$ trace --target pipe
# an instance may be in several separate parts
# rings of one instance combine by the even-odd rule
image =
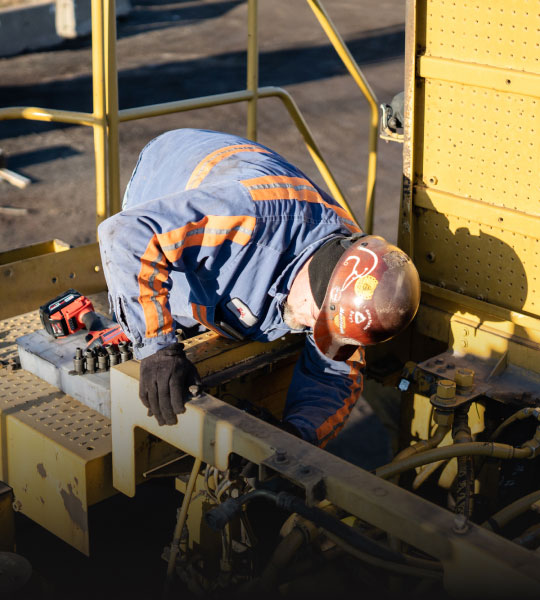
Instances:
[[[427,465],[418,474],[414,480],[412,485],[412,489],[415,490],[419,489],[423,484],[439,467],[447,462],[447,460],[440,460]]]
[[[106,83],[105,96],[107,127],[108,195],[107,216],[111,216],[121,210],[119,163],[119,128],[118,77],[116,55],[116,15],[115,0],[107,0],[107,9],[105,13],[105,33],[104,37],[105,49],[105,79]]]
[[[252,94],[252,98],[248,100],[247,119],[247,138],[254,141],[257,141],[257,122],[258,100],[259,72],[258,27],[258,0],[248,0],[248,31],[247,54],[247,88]]]
[[[383,559],[398,562],[405,562],[403,555],[381,545],[335,518],[319,508],[308,506],[300,499],[285,492],[277,493],[262,489],[257,489],[237,498],[230,498],[221,504],[205,513],[205,520],[212,529],[219,531],[234,517],[241,511],[243,505],[256,498],[262,498],[274,502],[277,507],[292,513],[297,513],[309,521],[343,539],[353,547]]]
[[[497,439],[504,429],[505,429],[511,424],[519,420],[522,420],[529,417],[534,417],[540,421],[540,410],[537,408],[530,407],[526,407],[519,410],[506,419],[493,433],[490,437],[490,440],[493,441]]]
[[[325,9],[318,0],[307,0],[309,5],[340,58],[368,102],[371,110],[369,140],[369,153],[364,227],[364,231],[370,235],[373,231],[375,196],[375,188],[377,164],[377,151],[379,122],[378,101],[368,82],[354,58],[336,29]]]
[[[176,558],[178,554],[180,540],[187,517],[189,506],[196,482],[201,466],[202,462],[200,458],[195,458],[192,470],[190,475],[181,507],[177,520],[173,535],[173,539],[171,544],[167,568],[167,580],[171,580],[174,573]]]
[[[326,536],[350,554],[362,561],[377,567],[394,572],[411,576],[434,579],[438,580],[442,578],[442,567],[439,563],[433,562],[433,568],[422,568],[415,566],[407,561],[404,563],[399,563],[383,560],[361,551],[347,543],[342,539],[330,532],[325,531]],[[422,561],[427,564],[430,561]]]
[[[96,182],[96,227],[107,217],[107,184],[106,161],[107,150],[106,131],[106,111],[104,57],[104,33],[103,0],[92,0],[91,11],[92,35],[92,66],[93,88],[93,116],[96,122],[93,126]]]
[[[425,451],[437,447],[451,430],[451,425],[438,425],[438,426],[433,435],[427,440],[420,441],[413,445],[406,448],[395,456],[392,462],[397,462]]]
[[[8,107],[4,108],[0,108],[0,120],[6,120],[21,119],[51,122],[58,122],[75,125],[90,126],[94,126],[101,122],[92,114],[81,112],[35,107]]]
[[[500,444],[489,442],[470,442],[472,443],[457,444],[429,450],[423,452],[418,455],[407,458],[396,463],[391,463],[376,469],[375,474],[384,479],[388,479],[408,470],[440,460],[444,460],[460,456],[473,455],[478,455],[506,459],[517,459],[534,458],[535,452],[531,447],[517,448],[504,444]]]
[[[512,520],[519,516],[531,508],[532,504],[540,500],[540,489],[527,495],[510,504],[493,515],[481,525],[482,527],[494,531],[496,531],[502,528]]]

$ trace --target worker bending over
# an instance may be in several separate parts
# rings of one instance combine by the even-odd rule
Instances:
[[[347,211],[280,155],[259,144],[232,135],[202,130],[183,129],[166,133],[151,141],[141,154],[125,194],[122,212],[106,220],[98,227],[103,265],[114,314],[133,344],[135,356],[141,360],[140,398],[160,424],[174,424],[190,396],[188,387],[199,383],[198,373],[174,335],[178,327],[188,336],[199,331],[201,325],[228,338],[270,342],[290,332],[307,334],[304,349],[294,371],[283,416],[283,427],[321,448],[342,429],[362,389],[363,346],[383,341],[399,333],[414,318],[419,302],[419,278],[413,263],[402,251],[377,236],[363,235]]]

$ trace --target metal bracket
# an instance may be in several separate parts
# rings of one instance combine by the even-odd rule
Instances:
[[[261,462],[259,468],[259,479],[263,481],[267,480],[272,475],[276,473],[285,478],[302,487],[305,491],[306,504],[313,505],[321,501],[325,498],[326,491],[324,481],[324,475],[322,471],[315,467],[303,464],[294,457],[288,455],[286,451],[277,449],[276,453]]]

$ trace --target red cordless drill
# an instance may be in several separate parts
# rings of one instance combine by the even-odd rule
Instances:
[[[40,319],[46,331],[55,338],[63,338],[85,328],[89,332],[86,337],[87,347],[91,348],[100,345],[121,343],[130,341],[118,324],[102,317],[95,313],[92,303],[89,299],[72,288],[40,307]]]

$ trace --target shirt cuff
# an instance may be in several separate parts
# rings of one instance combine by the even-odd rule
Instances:
[[[177,342],[175,334],[171,332],[172,333],[152,338],[144,338],[141,342],[133,344],[133,350],[135,358],[141,360],[164,348]]]

